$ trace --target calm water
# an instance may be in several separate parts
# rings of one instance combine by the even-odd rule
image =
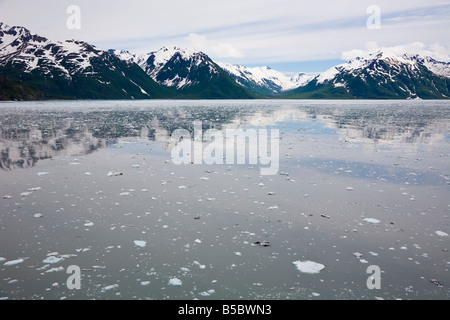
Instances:
[[[243,101],[124,101],[0,103],[0,299],[379,299],[450,299],[450,284],[450,106],[449,102],[405,102]],[[172,134],[177,128],[192,131],[194,121],[202,121],[204,129],[280,129],[280,167],[277,175],[261,177],[259,165],[176,165],[171,162]],[[81,290],[68,290],[66,269],[73,264],[81,268]],[[369,290],[367,268],[373,264],[381,269],[381,290]],[[323,266],[319,273],[303,273],[294,262],[311,261]],[[271,246],[263,247],[254,242],[268,241]]]

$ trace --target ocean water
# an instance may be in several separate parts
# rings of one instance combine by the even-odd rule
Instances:
[[[267,101],[68,101],[0,103],[0,299],[278,299],[449,299],[450,290],[450,103],[445,101]],[[195,123],[201,121],[203,131],[213,129],[224,134],[229,130],[279,131],[278,171],[273,175],[261,175],[262,162],[238,164],[220,154],[226,164],[174,164],[171,151],[182,142],[173,138],[179,128],[195,136]],[[81,274],[79,290],[67,287],[69,266],[78,266]],[[367,284],[371,265],[380,269],[379,289],[369,289]],[[251,144],[235,146],[237,155],[249,155]],[[204,139],[199,145],[204,148],[212,143]]]

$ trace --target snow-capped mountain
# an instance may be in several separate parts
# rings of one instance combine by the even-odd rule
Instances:
[[[178,47],[164,47],[159,50],[147,54],[139,55],[133,55],[126,51],[110,50],[115,54],[122,59],[138,64],[153,80],[160,84],[170,88],[176,88],[178,92],[190,97],[194,96],[214,98],[238,97],[245,98],[251,98],[252,94],[240,86],[226,73],[207,55],[203,52],[189,49],[182,49]]]
[[[406,54],[398,55],[388,51],[379,51],[364,57],[358,57],[338,66],[332,68],[320,74],[305,86],[291,92],[289,96],[300,98],[344,98],[403,99],[443,99],[450,97],[450,63],[437,61],[431,57],[414,54]]]
[[[0,75],[5,77],[10,81],[22,83],[39,91],[47,98],[82,98],[93,99],[98,98],[123,99],[159,97],[170,96],[165,92],[166,88],[160,86],[146,76],[138,66],[122,60],[111,54],[85,42],[72,40],[62,41],[52,41],[44,37],[33,34],[24,27],[10,27],[0,22]]]
[[[218,63],[218,65],[228,73],[237,82],[243,86],[256,93],[265,94],[278,94],[285,91],[292,90],[305,85],[315,77],[313,76],[302,73],[297,74],[293,77],[289,77],[278,71],[274,70],[267,66],[250,68],[240,65],[236,65],[225,63]]]

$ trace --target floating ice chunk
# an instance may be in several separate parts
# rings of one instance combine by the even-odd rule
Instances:
[[[362,253],[357,252],[353,253],[353,255],[354,256],[359,259],[364,255],[360,254]]]
[[[168,283],[169,285],[178,287],[182,286],[182,281],[180,279],[176,278],[171,278],[173,279],[170,279]]]
[[[83,225],[86,227],[90,227],[94,226],[94,223],[92,222],[88,222]]]
[[[181,267],[180,269],[181,271],[186,273],[191,271],[189,270],[191,269],[189,269],[185,267]]]
[[[0,297],[0,301],[3,301],[8,300],[8,297]]]
[[[42,176],[49,175],[49,172],[38,172],[37,174],[38,176]]]
[[[46,273],[51,273],[64,271],[65,269],[62,267],[56,267],[58,268],[53,268],[46,271]]]
[[[81,249],[76,249],[76,252],[78,253],[82,253],[92,250],[89,248],[79,248]]]
[[[215,290],[213,289],[199,293],[200,295],[205,297],[210,296],[215,293]]]
[[[201,264],[197,261],[194,261],[193,263],[199,266],[200,269],[205,269],[206,267],[206,266]]]
[[[354,191],[354,188],[352,187],[347,187],[346,190],[349,191]]]
[[[242,256],[242,253],[240,252],[235,252],[234,254],[237,256]]]
[[[147,244],[147,242],[145,241],[141,241],[138,240],[134,241],[134,244],[137,246],[142,248],[146,246]]]
[[[371,224],[378,224],[382,221],[372,218],[367,218],[362,220],[364,221]]]
[[[378,256],[378,253],[373,252],[369,252],[370,255],[374,256]]]
[[[200,180],[209,180],[209,178],[207,177],[201,177]]]
[[[150,281],[142,281],[141,284],[141,286],[148,286],[150,283]]]
[[[22,195],[20,196],[24,197],[29,195],[33,193],[31,192],[24,192],[20,194]]]
[[[364,259],[360,259],[360,262],[364,264],[367,264],[368,262],[368,261]]]
[[[318,297],[321,295],[318,293],[313,292],[312,295],[314,297]]]
[[[29,188],[28,191],[38,191],[42,189],[41,187],[36,187],[32,188]]]
[[[114,284],[114,285],[107,286],[102,289],[104,291],[108,291],[119,287],[119,286],[118,284]]]
[[[186,189],[188,187],[181,185],[183,186],[179,186],[179,189]]]
[[[438,236],[443,237],[447,237],[450,236],[446,233],[442,231],[437,231],[435,232]]]
[[[51,256],[49,257],[44,260],[43,259],[43,263],[48,264],[54,264],[64,261],[64,258],[60,257]]]
[[[130,195],[130,192],[122,192],[124,193],[120,193],[119,196],[126,196]]]
[[[10,195],[5,195],[1,198],[6,199],[10,199],[13,197]]]
[[[272,206],[274,207],[269,207],[268,210],[274,210],[278,209],[278,206]]]
[[[292,263],[295,265],[300,272],[310,274],[318,274],[322,270],[326,267],[325,266],[319,263],[318,263],[311,261],[296,261]]]
[[[19,259],[15,260],[9,261],[5,263],[4,262],[4,266],[13,266],[24,262],[24,259]]]
[[[2,262],[6,260],[5,258],[1,257],[0,258],[0,262]]]
[[[123,174],[124,173],[116,172],[110,172],[106,175],[109,177],[116,176],[122,176]]]
[[[40,213],[38,213],[33,216],[36,218],[41,218],[44,216]]]
[[[202,243],[202,241],[198,239],[197,239],[193,242],[200,244]]]
[[[136,164],[134,164],[133,163],[132,168],[140,168],[140,165]]]
[[[83,174],[88,175],[93,175],[89,172],[86,172]]]

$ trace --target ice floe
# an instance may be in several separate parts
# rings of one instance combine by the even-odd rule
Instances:
[[[48,257],[42,261],[44,262],[42,263],[49,264],[54,264],[64,261],[65,259],[61,257],[50,256]]]
[[[438,236],[443,237],[447,237],[450,236],[446,233],[442,231],[437,231],[435,232]]]
[[[135,240],[137,241],[133,241],[135,245],[142,248],[146,246],[147,244],[147,242],[145,241]]]
[[[377,224],[381,223],[381,221],[377,219],[371,218],[366,218],[362,220],[370,224]]]
[[[180,279],[176,278],[173,278],[169,280],[168,284],[171,286],[175,286],[177,287],[182,286],[182,281]]]
[[[325,268],[326,267],[322,264],[311,261],[294,261],[293,263],[297,268],[300,272],[310,274],[316,274],[321,273],[319,272]]]
[[[9,261],[5,263],[4,262],[4,266],[13,266],[24,262],[24,259],[19,259],[15,260]]]

